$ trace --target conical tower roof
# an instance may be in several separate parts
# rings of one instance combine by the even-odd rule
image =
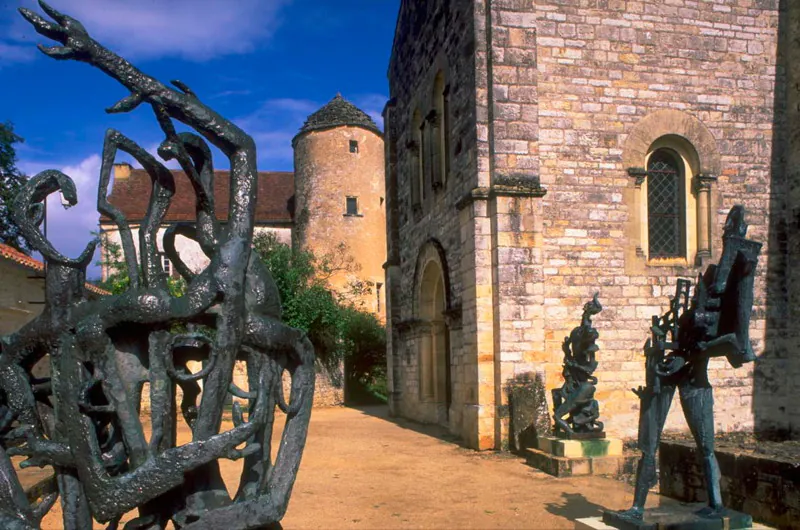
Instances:
[[[295,137],[295,141],[301,135],[311,131],[326,129],[342,126],[356,126],[365,128],[381,135],[383,134],[370,116],[337,93],[333,99],[308,117],[298,133]]]

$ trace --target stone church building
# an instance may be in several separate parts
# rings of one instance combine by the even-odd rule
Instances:
[[[710,379],[715,391],[718,430],[756,429],[800,436],[800,413],[789,397],[800,398],[798,337],[789,317],[797,322],[800,291],[796,277],[800,223],[797,172],[783,154],[800,151],[788,134],[798,113],[797,76],[785,67],[800,54],[788,46],[787,31],[798,31],[798,8],[781,11],[777,0],[401,0],[388,74],[391,98],[384,111],[385,124],[388,261],[386,266],[390,404],[393,414],[446,425],[474,449],[502,448],[508,442],[509,416],[508,387],[516,380],[538,375],[548,391],[562,384],[562,340],[580,321],[582,306],[597,291],[604,310],[593,319],[600,336],[596,395],[609,435],[635,437],[640,402],[630,389],[644,383],[644,347],[652,316],[664,313],[679,277],[692,279],[720,257],[722,224],[734,203],[746,206],[749,238],[764,242],[757,274],[751,336],[759,360],[735,370],[722,358],[710,361]],[[686,430],[679,405],[673,408],[666,428]]]

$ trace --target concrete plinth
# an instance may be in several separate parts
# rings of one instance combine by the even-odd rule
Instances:
[[[583,519],[576,521],[576,528],[598,530],[716,530],[763,529],[767,527],[753,523],[752,517],[744,513],[729,509],[707,514],[708,506],[702,503],[672,503],[664,505],[646,509],[642,519],[633,519],[623,516],[618,512],[605,510],[602,517]]]
[[[575,522],[575,530],[620,530],[615,527],[609,525],[603,522],[602,517],[597,517],[577,519]],[[749,528],[753,530],[772,530],[773,527],[769,527],[759,523],[754,523]],[[718,528],[723,528],[723,526],[719,526]]]
[[[540,437],[538,441],[537,448],[525,450],[526,461],[529,465],[554,476],[559,477],[590,475],[608,475],[617,476],[624,473],[631,473],[637,457],[623,455],[622,444],[621,440],[610,438],[579,440],[569,440],[553,437]]]
[[[571,458],[618,456],[622,455],[623,449],[622,441],[620,439],[608,438],[577,440],[573,439],[565,439],[554,437],[540,437],[538,440],[538,449],[545,453],[557,456]]]

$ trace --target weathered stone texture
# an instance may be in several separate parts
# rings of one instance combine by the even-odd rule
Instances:
[[[544,295],[546,340],[544,356],[554,377],[561,354],[560,341],[578,316],[583,299],[599,288],[605,309],[597,321],[600,338],[598,398],[609,432],[630,435],[636,431],[638,401],[629,390],[643,381],[641,347],[647,335],[650,316],[664,311],[677,276],[695,277],[700,270],[691,255],[685,265],[659,266],[631,254],[628,235],[634,211],[628,196],[634,184],[625,172],[628,167],[645,166],[644,154],[629,133],[659,110],[677,111],[700,121],[710,134],[696,133],[687,125],[666,122],[667,118],[641,126],[654,139],[671,132],[689,138],[700,156],[700,171],[715,172],[719,178],[712,189],[712,253],[715,259],[720,253],[719,230],[730,207],[738,202],[746,205],[750,227],[749,237],[768,243],[769,188],[777,34],[777,6],[747,2],[620,2],[600,8],[595,2],[561,2],[538,0],[533,8],[538,39],[540,179],[549,192],[544,198]],[[735,371],[722,361],[713,361],[710,371],[718,407],[717,426],[726,430],[752,427],[752,366]],[[759,353],[764,351],[766,296],[765,270],[776,249],[765,244],[759,268],[752,336]],[[670,417],[666,428],[686,428],[677,406]]]
[[[715,450],[721,476],[720,484],[723,501],[726,507],[749,514],[756,521],[778,528],[795,528],[800,517],[800,477],[797,472],[798,463],[764,454],[752,453],[726,448]],[[695,444],[681,441],[662,442],[659,451],[659,472],[660,494],[686,502],[707,502],[706,480]]]
[[[313,407],[325,407],[340,406],[344,404],[343,370],[342,364],[336,370],[329,370],[318,362],[316,368],[316,374]],[[249,390],[248,378],[245,361],[235,361],[233,375],[233,383],[245,391]],[[290,399],[291,387],[291,377],[288,372],[283,372],[282,385],[285,399]],[[150,398],[149,383],[146,383],[143,394],[142,409],[146,412],[150,412]],[[248,405],[248,400],[236,397],[230,396],[231,402],[237,402],[245,409]],[[199,362],[191,361],[188,367],[195,373],[203,367]],[[183,396],[182,389],[176,388],[176,398],[179,403]],[[198,383],[202,386],[203,382]]]
[[[357,280],[373,282],[373,286],[370,292],[356,300],[366,309],[382,316],[384,307],[383,292],[377,287],[385,282],[383,266],[386,260],[386,237],[384,171],[384,139],[373,130],[358,126],[339,126],[334,128],[304,132],[294,140],[295,174],[295,223],[292,234],[293,244],[300,248],[311,250],[318,258],[328,254],[335,258],[340,257],[337,246],[342,243],[346,244],[349,256],[355,259],[355,269],[337,272],[330,279],[330,283],[337,291],[346,293],[350,282]],[[358,214],[347,215],[346,197],[356,198]],[[356,152],[351,152],[350,141],[357,142]]]
[[[440,404],[422,401],[417,373],[420,332],[414,308],[419,292],[418,279],[418,257],[426,243],[438,245],[443,251],[443,266],[449,279],[445,302],[449,313],[451,364],[452,405],[449,409],[450,422],[456,432],[472,432],[477,436],[477,424],[482,413],[478,406],[477,391],[476,297],[473,293],[482,286],[475,279],[476,255],[466,250],[481,246],[476,241],[481,237],[469,209],[457,210],[455,205],[477,184],[476,149],[475,98],[472,88],[475,84],[473,9],[469,2],[406,2],[401,12],[396,33],[396,51],[388,68],[393,102],[386,125],[387,150],[395,152],[395,161],[387,167],[387,202],[388,232],[396,234],[389,244],[390,252],[387,274],[391,309],[388,319],[391,353],[395,363],[391,368],[394,390],[392,407],[395,413],[436,422],[441,410]],[[450,164],[444,185],[435,192],[429,193],[417,209],[412,203],[412,184],[416,161],[411,144],[415,139],[411,124],[416,109],[424,116],[433,107],[432,94],[434,77],[441,71],[449,88]],[[477,446],[477,438],[470,442]]]
[[[449,426],[474,447],[501,447],[508,437],[507,380],[525,373],[544,372],[547,390],[561,385],[561,341],[579,321],[582,304],[598,290],[605,309],[595,322],[600,335],[597,400],[609,434],[635,436],[639,402],[630,389],[644,382],[643,348],[652,316],[664,313],[678,277],[692,278],[720,256],[721,228],[730,207],[741,203],[747,208],[748,237],[764,242],[757,278],[751,337],[763,361],[735,370],[720,359],[709,366],[717,404],[717,428],[724,430],[751,428],[770,414],[759,380],[778,381],[780,369],[790,367],[785,318],[798,291],[785,267],[786,247],[773,226],[781,217],[784,226],[797,226],[795,201],[794,218],[784,219],[778,204],[773,146],[779,134],[775,84],[783,79],[777,61],[779,12],[777,1],[730,0],[725,2],[669,1],[445,0],[420,2],[407,0],[402,3],[389,75],[394,117],[389,124],[398,152],[386,174],[396,189],[388,206],[397,213],[396,232],[388,244],[397,253],[397,285],[391,292],[392,324],[405,322],[413,330],[416,291],[415,262],[426,239],[439,240],[446,254],[451,290],[448,303],[461,308],[460,327],[449,331],[453,396]],[[641,185],[627,170],[645,167],[647,155],[658,145],[687,145],[686,254],[684,259],[648,260],[642,234],[646,221]],[[420,94],[426,94],[443,55],[451,76],[451,121],[452,171],[448,184],[415,214],[411,202],[413,166],[411,118]],[[404,361],[395,365],[396,412],[435,422],[418,401],[417,343],[412,331],[393,334],[390,356]],[[686,429],[678,406],[673,409],[666,428]],[[528,183],[527,192],[501,193],[507,181]],[[766,422],[789,426],[789,412]],[[800,394],[787,383],[776,397]],[[710,254],[701,253],[703,241],[710,241]],[[711,189],[701,201],[699,188]]]
[[[3,257],[0,261],[0,306],[0,335],[10,334],[24,325],[40,314],[43,308],[42,302],[44,301],[44,278],[34,278],[38,274],[29,268],[18,264]]]
[[[800,409],[794,405],[800,392],[800,328],[796,325],[800,320],[800,236],[800,48],[796,45],[800,34],[800,3],[786,1],[780,19],[774,129],[773,176],[770,186],[771,197],[770,244],[780,250],[779,255],[769,262],[767,270],[769,304],[767,310],[766,342],[768,347],[756,363],[753,406],[756,411],[756,428],[779,435],[800,438]]]

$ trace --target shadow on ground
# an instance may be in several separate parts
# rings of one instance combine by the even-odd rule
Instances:
[[[544,508],[551,514],[573,521],[577,519],[600,516],[605,508],[588,500],[585,496],[579,493],[572,493],[564,492],[561,494],[563,503],[547,503]],[[553,487],[559,487],[554,482]]]
[[[441,425],[420,423],[409,419],[398,417],[390,417],[388,411],[388,405],[351,405],[346,408],[358,411],[366,415],[392,423],[402,428],[435,438],[444,442],[456,445],[463,445],[460,437],[449,432],[447,428]]]

